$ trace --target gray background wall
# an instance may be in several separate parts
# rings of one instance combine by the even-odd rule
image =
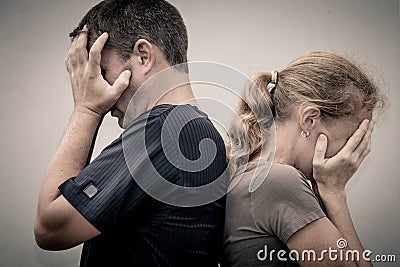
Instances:
[[[396,254],[400,262],[400,252],[398,244],[400,240],[400,179],[398,169],[399,159],[400,121],[397,117],[400,113],[400,61],[399,0],[341,0],[219,1],[206,0],[202,1],[172,0],[182,14],[189,30],[190,46],[189,59],[221,62],[237,69],[248,75],[257,71],[279,69],[295,57],[314,50],[329,50],[355,58],[379,81],[391,101],[387,116],[374,133],[373,150],[352,181],[349,187],[349,202],[355,225],[365,246],[377,253]],[[65,70],[63,60],[70,44],[67,34],[96,1],[2,0],[0,10],[0,122],[0,266],[77,266],[79,259],[80,247],[64,252],[44,252],[36,247],[33,236],[32,227],[38,193],[44,171],[60,140],[72,109],[72,99],[68,76]],[[107,117],[101,130],[95,153],[119,135],[120,131],[114,119]],[[396,266],[388,263],[376,266]]]

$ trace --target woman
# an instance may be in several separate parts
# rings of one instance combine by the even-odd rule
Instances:
[[[352,223],[346,199],[345,185],[357,169],[370,150],[371,134],[373,129],[372,112],[384,104],[380,92],[370,79],[358,68],[347,60],[334,54],[317,52],[306,55],[294,61],[278,72],[257,74],[253,79],[254,85],[246,88],[238,112],[241,121],[235,122],[230,130],[231,146],[231,164],[236,174],[233,179],[235,183],[227,196],[223,266],[325,266],[370,266],[367,255],[363,255],[363,248]],[[273,135],[275,129],[275,154],[272,165],[266,158],[268,142]],[[269,108],[272,112],[270,117],[266,111]]]

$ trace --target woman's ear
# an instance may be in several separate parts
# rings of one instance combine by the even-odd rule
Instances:
[[[148,74],[151,70],[153,67],[155,63],[155,59],[154,48],[152,44],[148,41],[144,39],[139,39],[135,44],[133,51],[134,60],[138,70],[144,75]]]
[[[321,118],[321,114],[320,110],[317,106],[313,105],[304,105],[299,108],[299,124],[301,129],[304,133],[308,133],[307,135],[314,131],[320,126]]]

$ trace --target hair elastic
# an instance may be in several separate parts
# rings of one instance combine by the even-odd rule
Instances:
[[[278,72],[275,70],[274,69],[271,73],[271,81],[268,83],[267,88],[268,92],[272,95],[275,88],[276,88],[278,76]]]

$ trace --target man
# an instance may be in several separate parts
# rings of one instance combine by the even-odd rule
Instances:
[[[179,105],[194,98],[190,85],[182,85],[166,93],[161,92],[156,100],[144,97],[162,89],[147,86],[139,101],[143,112],[130,120],[127,113],[130,101],[144,83],[152,76],[174,65],[185,63],[187,59],[187,32],[179,12],[170,4],[162,0],[113,0],[102,2],[91,9],[71,34],[73,41],[66,59],[66,65],[70,74],[74,99],[74,109],[64,136],[55,155],[49,164],[40,193],[35,224],[35,238],[41,248],[51,250],[62,250],[84,243],[81,259],[81,266],[217,266],[222,240],[224,209],[224,197],[203,205],[172,205],[147,194],[137,178],[152,184],[157,183],[158,175],[171,183],[181,186],[195,187],[215,181],[226,169],[225,147],[222,139],[205,114],[192,105]],[[120,126],[127,128],[123,135],[102,151],[98,158],[88,164],[97,131],[105,114],[110,111],[117,118]],[[181,153],[189,160],[194,161],[200,157],[212,157],[212,161],[208,166],[195,172],[175,165],[169,161],[168,155]],[[217,150],[212,153],[207,149],[199,151],[199,144],[203,139],[212,140]],[[170,123],[164,144],[162,130],[167,119]],[[187,66],[181,65],[172,71],[186,74]],[[142,140],[145,144],[145,151],[135,150]],[[170,126],[175,124],[183,127],[178,129]],[[171,146],[177,140],[178,146]],[[173,192],[166,192],[173,197]]]

